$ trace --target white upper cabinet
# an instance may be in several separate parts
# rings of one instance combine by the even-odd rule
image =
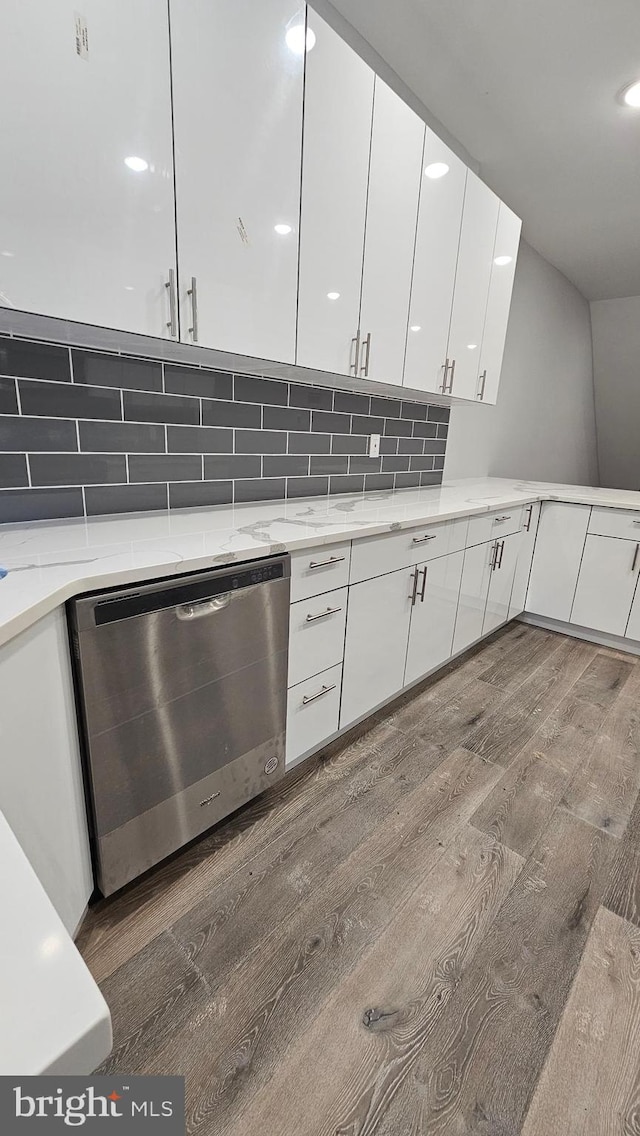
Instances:
[[[425,130],[425,124],[383,81],[376,77],[369,177],[362,290],[358,376],[398,385],[402,383],[404,356]]]
[[[436,392],[442,391],[454,289],[467,169],[436,135],[427,129],[423,163],[404,372],[404,384],[408,387]]]
[[[482,343],[498,219],[499,199],[472,171],[468,170],[447,356],[446,392],[460,398],[475,399],[479,372],[479,361]]]
[[[504,203],[500,203],[490,280],[476,391],[478,400],[496,404],[508,323],[521,229],[521,221]]]
[[[295,347],[302,120],[302,99],[305,46],[305,6],[291,0],[170,0],[175,140],[177,229],[181,326],[181,338],[215,348],[293,363]]]
[[[359,315],[373,100],[374,73],[320,17],[308,9],[308,28],[315,42],[307,52],[304,106],[304,136],[298,308],[297,364],[341,374],[355,373],[355,342]]]
[[[175,241],[168,26],[166,7],[155,0],[84,0],[82,5],[64,0],[33,0],[3,4],[0,14],[0,86],[3,110],[0,131],[3,174],[0,184],[0,305],[159,337],[169,335],[168,271],[175,266]]]

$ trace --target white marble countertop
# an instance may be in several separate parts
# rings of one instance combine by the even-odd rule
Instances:
[[[640,492],[490,478],[446,482],[433,487],[162,512],[110,516],[94,519],[0,525],[0,566],[9,572],[0,582],[0,645],[17,635],[61,603],[82,592],[193,571],[306,547],[316,547],[341,541],[509,507],[538,500],[554,500],[640,510]]]
[[[91,1072],[105,1059],[111,1048],[111,1019],[106,1002],[35,874],[4,816],[0,812],[0,901],[4,933],[0,935],[2,962],[0,973],[0,1075],[74,1074]]]

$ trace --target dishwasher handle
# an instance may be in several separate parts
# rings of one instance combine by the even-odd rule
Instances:
[[[211,615],[228,607],[231,601],[232,596],[232,592],[226,592],[215,597],[201,602],[181,605],[176,608],[176,614],[178,619],[182,621],[193,621]]]

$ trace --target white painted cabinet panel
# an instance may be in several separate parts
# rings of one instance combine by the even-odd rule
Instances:
[[[570,617],[590,515],[590,506],[551,502],[544,502],[541,512],[526,602],[526,612],[568,622]]]
[[[521,532],[517,532],[498,541],[497,547],[493,557],[482,632],[485,636],[510,618],[511,597],[521,541]]]
[[[293,363],[295,354],[305,6],[291,0],[170,0],[176,170],[176,191],[181,337],[210,347]],[[194,324],[193,295],[188,295],[193,277],[197,283],[197,320]]]
[[[285,765],[289,765],[303,755],[316,748],[338,730],[342,669],[341,665],[337,665],[290,688],[287,697],[287,728]]]
[[[467,178],[448,347],[449,366],[447,391],[460,398],[475,399],[480,355],[486,315],[499,206],[499,199],[472,171],[468,171]]]
[[[405,685],[413,682],[445,662],[451,657],[453,639],[464,558],[464,552],[458,552],[421,565],[418,569],[419,575],[416,602],[412,610],[405,674]]]
[[[381,80],[376,76],[369,176],[360,321],[360,355],[358,371],[360,376],[393,384],[402,384],[405,347],[425,126],[415,113]]]
[[[175,239],[168,23],[166,6],[153,0],[86,0],[80,5],[70,0],[31,0],[27,3],[3,3],[0,18],[0,88],[3,110],[0,120],[0,149],[4,166],[0,187],[0,305],[160,337],[169,335],[168,271],[175,266]],[[87,46],[83,46],[82,25],[86,28]]]
[[[297,364],[344,375],[355,368],[355,344],[359,318],[373,99],[374,73],[356,54],[312,9],[308,9],[308,28],[317,38],[306,59],[304,110],[304,134],[298,311]]]
[[[626,629],[638,577],[639,557],[637,544],[626,540],[598,536],[589,534],[586,539],[570,620],[573,624],[609,634],[623,636]]]
[[[347,726],[399,691],[403,685],[411,609],[411,595],[415,570],[402,569],[396,572],[350,586],[345,647],[340,727]]]
[[[524,507],[523,526],[520,537],[520,546],[514,579],[509,612],[509,618],[513,618],[524,611],[540,513],[540,503],[536,502]]]
[[[626,637],[633,640],[640,641],[640,591],[636,588],[628,622],[625,632]]]
[[[453,654],[457,654],[480,638],[482,634],[491,573],[491,565],[497,542],[494,541],[474,546],[465,550],[464,561],[453,644]]]
[[[476,395],[479,401],[495,404],[497,399],[509,317],[522,222],[502,201],[499,206],[498,218],[484,327],[477,378]]]
[[[343,588],[323,595],[301,600],[291,605],[290,614],[288,686],[292,686],[341,662],[344,648],[344,636],[347,606],[347,589]]]
[[[442,392],[457,261],[467,170],[465,166],[432,131],[427,129],[421,182],[403,384],[410,388]]]

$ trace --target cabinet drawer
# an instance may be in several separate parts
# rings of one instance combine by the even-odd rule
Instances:
[[[350,542],[330,545],[315,549],[305,549],[296,551],[291,554],[291,602],[321,594],[330,590],[346,586],[349,580]]]
[[[396,533],[387,533],[352,542],[350,583],[354,584],[369,579],[464,549],[466,541],[468,518],[464,518],[430,524]]]
[[[640,542],[640,511],[622,510],[605,507],[593,507],[588,527],[588,533],[601,536],[622,538]]]
[[[289,689],[288,694],[287,713],[286,761],[287,765],[309,751],[320,746],[322,742],[337,731],[339,714],[342,674],[341,663]]]
[[[517,506],[495,512],[473,516],[469,520],[467,538],[467,545],[472,546],[490,541],[496,537],[503,537],[521,529],[523,524],[523,506]]]
[[[288,683],[290,687],[341,662],[343,656],[347,601],[347,587],[291,604],[290,615],[289,658],[289,676]]]

